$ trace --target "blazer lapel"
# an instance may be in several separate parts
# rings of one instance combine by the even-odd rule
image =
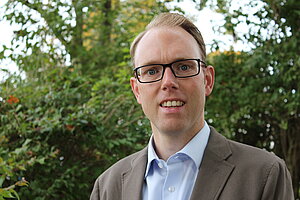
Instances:
[[[214,128],[210,127],[211,129],[210,136],[203,158],[199,171],[192,194],[191,199],[192,200],[204,199],[207,200],[217,200],[221,192],[232,172],[234,168],[234,165],[226,161],[226,160],[232,153],[228,144],[225,137],[216,132]]]
[[[122,200],[141,200],[142,198],[142,191],[144,180],[145,171],[147,162],[147,147],[140,152],[140,154],[136,159],[132,161],[132,168],[122,174]]]

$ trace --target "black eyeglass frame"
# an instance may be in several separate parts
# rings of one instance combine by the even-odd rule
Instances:
[[[137,67],[138,68],[133,69],[135,76],[140,83],[151,83],[159,81],[163,79],[165,71],[165,70],[168,66],[171,70],[173,74],[176,78],[187,78],[195,76],[197,76],[200,72],[201,71],[200,68],[202,65],[199,63],[204,64],[205,69],[207,67],[206,63],[200,59],[181,59],[167,64],[149,64]],[[188,61],[191,60],[197,61],[198,65],[198,72],[195,74],[187,76],[177,76],[173,70],[172,67],[173,64],[177,62],[184,61]],[[138,74],[137,70],[144,67],[151,66],[155,66],[155,65],[159,66],[163,66],[163,69],[161,78],[153,81],[142,81],[137,77],[139,77]]]

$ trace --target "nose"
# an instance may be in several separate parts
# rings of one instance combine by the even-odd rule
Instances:
[[[172,71],[168,66],[165,70],[162,81],[161,87],[163,90],[178,89],[179,85],[178,84],[178,80],[174,75]]]

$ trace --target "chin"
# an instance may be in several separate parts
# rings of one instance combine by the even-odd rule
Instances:
[[[179,135],[185,132],[186,132],[187,128],[186,126],[187,122],[184,120],[165,120],[161,119],[160,121],[156,121],[156,123],[151,123],[152,130],[157,130],[154,132],[156,132],[167,135]]]
[[[167,126],[169,127],[164,127],[160,129],[161,131],[159,132],[164,133],[170,135],[178,135],[184,132],[184,128],[181,126],[171,127],[169,126],[172,126],[171,123]]]

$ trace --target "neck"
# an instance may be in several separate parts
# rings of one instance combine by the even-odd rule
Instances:
[[[181,150],[203,127],[205,123],[203,123],[200,128],[193,130],[189,132],[173,133],[163,133],[152,127],[153,135],[153,145],[155,149],[156,153],[160,159],[162,159],[166,161],[169,157],[173,155],[177,152]]]
[[[156,153],[158,156],[160,158],[166,161],[168,158],[174,154],[182,149],[188,142],[189,141],[184,141],[179,139],[177,140],[166,137],[164,137],[160,135],[156,135],[154,134],[153,136],[154,146]]]

